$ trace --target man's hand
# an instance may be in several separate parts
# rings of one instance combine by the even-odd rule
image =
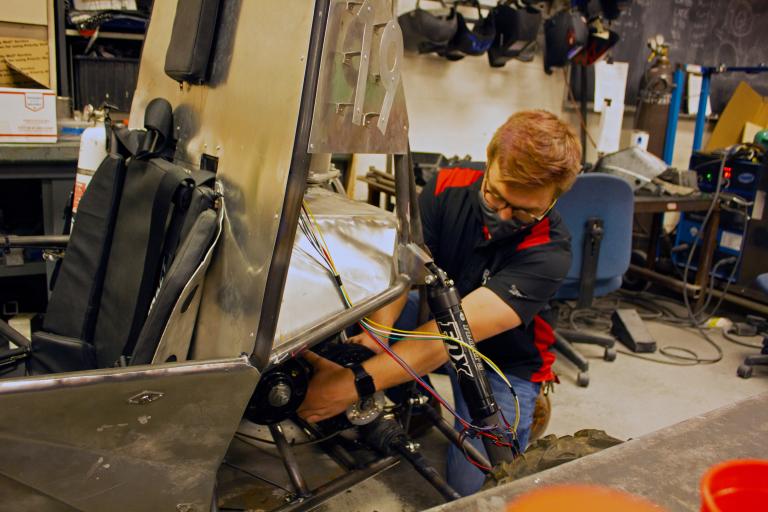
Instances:
[[[348,338],[348,343],[350,343],[362,345],[370,349],[375,353],[378,354],[383,352],[383,348],[366,332],[363,332],[359,334]],[[381,338],[383,343],[387,343],[387,341]]]
[[[354,377],[353,372],[308,350],[303,356],[314,368],[314,374],[310,382],[306,398],[298,409],[299,416],[308,421],[315,422],[330,418],[345,411],[348,406],[358,400],[357,392],[354,383]]]

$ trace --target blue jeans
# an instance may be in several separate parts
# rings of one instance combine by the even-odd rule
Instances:
[[[467,460],[462,450],[451,443],[448,450],[446,474],[448,482],[455,490],[464,496],[477,492],[482,486],[485,480],[485,474]],[[517,431],[517,435],[521,450],[525,449],[530,435],[536,400],[540,390],[541,384],[521,379],[505,372],[517,395],[520,405],[520,419]],[[508,421],[512,423],[515,417],[515,403],[512,394],[507,386],[499,376],[493,372],[486,371],[489,380],[497,403]],[[459,388],[455,373],[452,369],[449,373],[453,390],[456,412],[463,418],[471,421],[467,405]],[[482,453],[487,455],[482,442],[479,438],[473,438],[468,441]],[[456,430],[462,430],[457,420],[455,426]]]
[[[467,460],[462,450],[451,444],[448,451],[447,462],[447,481],[456,491],[465,496],[476,492],[481,488],[485,478],[485,474]],[[507,372],[504,372],[517,394],[520,406],[520,418],[517,434],[521,450],[524,450],[527,445],[531,429],[536,400],[541,387],[541,383],[534,383],[514,376]],[[506,384],[498,375],[486,368],[486,374],[489,380],[497,403],[508,421],[512,423],[515,417],[515,404],[514,399]],[[418,292],[411,291],[404,309],[394,326],[399,329],[416,329],[419,301]],[[452,386],[456,411],[462,418],[471,421],[467,405],[460,390],[454,369],[447,364]],[[468,440],[482,453],[486,454],[482,441],[478,439]],[[461,428],[457,420],[455,427],[460,432]]]

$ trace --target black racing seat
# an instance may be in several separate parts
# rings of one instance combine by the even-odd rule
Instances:
[[[168,160],[172,153],[172,114],[168,102],[157,98],[148,105],[145,117],[147,130],[120,134],[123,145],[112,139],[122,152],[110,155],[100,165],[79,204],[77,217],[46,312],[42,330],[33,333],[31,341],[25,343],[3,322],[0,334],[23,346],[27,372],[32,375],[151,363],[170,320],[184,325],[174,325],[174,358],[184,359],[193,333],[202,282],[210,251],[218,232],[217,195],[214,190],[215,175],[208,171],[190,171]],[[19,359],[18,350],[11,353],[15,361]],[[196,286],[187,286],[195,277]]]

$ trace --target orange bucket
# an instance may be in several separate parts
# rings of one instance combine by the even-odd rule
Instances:
[[[701,480],[702,512],[768,511],[768,460],[731,460],[711,467]]]
[[[616,489],[592,485],[553,485],[530,491],[520,496],[507,506],[506,512],[614,512],[618,511],[627,512],[663,512],[664,509],[644,499]]]

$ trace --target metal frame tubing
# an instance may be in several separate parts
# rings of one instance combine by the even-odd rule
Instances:
[[[679,66],[674,73],[674,87],[670,103],[669,108],[664,148],[664,161],[670,166],[673,159],[676,134],[683,91],[684,77],[684,72]]]

